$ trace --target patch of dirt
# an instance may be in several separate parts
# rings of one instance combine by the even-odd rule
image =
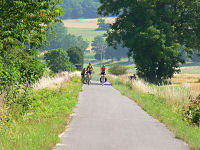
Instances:
[[[64,26],[68,28],[78,28],[93,29],[97,29],[98,27],[97,22],[98,18],[93,18],[95,19],[75,19],[63,20]],[[106,23],[113,23],[115,21],[115,17],[110,17],[106,18],[102,18],[105,19]]]

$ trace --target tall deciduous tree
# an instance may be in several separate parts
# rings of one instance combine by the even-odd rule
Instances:
[[[92,42],[91,46],[92,44],[92,50],[96,52],[100,52],[103,48],[105,48],[107,44],[106,43],[103,37],[104,36],[96,36]]]
[[[128,49],[126,48],[124,48],[118,45],[118,47],[116,47],[116,49],[111,46],[107,47],[105,50],[105,59],[113,59],[111,60],[115,59],[120,60],[122,58],[127,58],[128,54],[127,56],[128,52]]]
[[[107,40],[110,45],[115,45],[122,42],[124,46],[129,48],[129,56],[133,57],[135,61],[138,75],[143,78],[151,82],[164,80],[172,77],[174,73],[179,72],[179,63],[184,63],[184,61],[181,57],[181,54],[179,48],[184,44],[184,49],[188,54],[192,54],[192,48],[200,49],[200,0],[183,0],[179,1],[163,0],[135,0],[123,1],[123,3],[119,0],[99,0],[102,4],[98,10],[99,14],[106,16],[110,14],[115,15],[119,15],[115,22],[111,26],[111,30],[107,31],[108,36]]]
[[[31,47],[39,46],[43,45],[46,40],[46,32],[48,29],[48,27],[54,22],[59,20],[55,17],[61,14],[58,3],[61,1],[59,0],[41,0],[39,1],[27,0],[26,1],[22,0],[12,1],[14,0],[11,1],[0,1],[0,48],[6,50],[8,50],[10,47],[17,46],[21,47],[25,44],[30,44]]]
[[[65,50],[73,46],[77,46],[78,45],[82,50],[86,50],[88,47],[88,42],[83,40],[82,36],[77,36],[70,34],[68,34],[67,29],[64,25],[63,23],[56,23],[56,26],[52,28],[52,31],[54,32],[49,31],[49,35],[47,39],[48,39],[49,44],[48,45],[43,47],[42,49],[46,50],[49,49],[54,49],[61,48]]]
[[[95,59],[99,61],[103,59],[104,57],[105,47],[106,49],[107,45],[103,37],[101,36],[97,36],[94,38],[94,42],[93,40],[91,46],[92,44],[92,50],[96,52],[95,57]]]
[[[98,7],[100,4],[98,0],[63,0],[62,6],[65,10],[65,12],[63,16],[62,15],[62,19],[77,18],[97,18],[98,16],[97,12],[96,12]]]
[[[3,88],[13,86],[13,88],[7,89],[7,94],[10,90],[14,94],[13,90],[25,82],[29,82],[37,80],[38,78],[42,76],[44,66],[37,54],[34,53],[34,49],[43,45],[46,41],[46,32],[48,28],[55,22],[60,20],[55,17],[61,14],[59,4],[61,0],[42,0],[38,1],[28,0],[2,0],[0,3],[0,54],[1,62],[3,67],[0,67],[0,85],[4,87],[0,87],[0,95]]]

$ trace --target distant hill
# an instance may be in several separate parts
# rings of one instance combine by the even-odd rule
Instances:
[[[96,12],[98,7],[100,6],[100,4],[99,0],[63,0],[63,2],[62,6],[65,10],[65,12],[63,16],[60,18],[65,19],[70,19],[87,18],[97,18],[98,16]]]

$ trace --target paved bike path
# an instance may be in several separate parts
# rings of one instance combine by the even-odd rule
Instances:
[[[58,150],[188,150],[188,147],[180,140],[176,139],[172,133],[162,124],[157,121],[150,116],[144,111],[133,101],[126,97],[121,95],[119,91],[115,90],[112,86],[108,85],[103,86],[96,84],[90,85],[84,85],[83,90],[80,94],[79,101],[74,111],[72,119],[69,126],[65,132],[61,137],[61,144],[56,145]]]

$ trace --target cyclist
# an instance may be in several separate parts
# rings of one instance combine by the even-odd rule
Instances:
[[[92,62],[89,62],[89,66],[88,64],[86,71],[87,69],[87,73],[89,73],[90,77],[91,80],[92,78],[92,72],[94,69],[91,63]]]
[[[102,65],[101,70],[101,75],[105,75],[106,68],[105,65]]]
[[[105,77],[106,73],[106,68],[104,64],[103,64],[101,68],[101,72],[100,75],[104,75]],[[105,78],[105,83],[107,80],[107,78]],[[101,82],[101,77],[100,80]]]
[[[85,80],[86,68],[83,68],[81,74],[81,80],[84,81]]]

